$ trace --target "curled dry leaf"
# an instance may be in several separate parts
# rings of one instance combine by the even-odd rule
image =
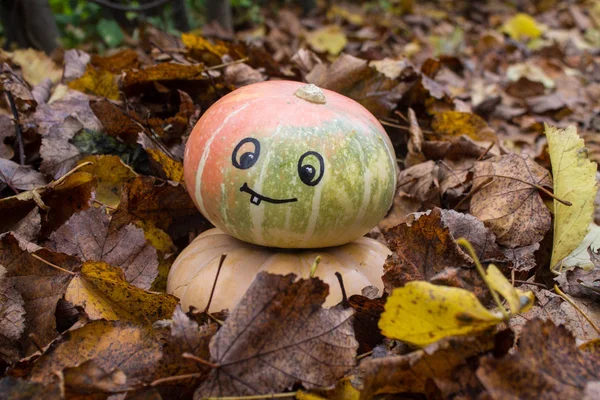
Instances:
[[[208,378],[196,391],[194,398],[198,399],[210,396],[219,396],[276,393],[292,387],[298,380],[307,388],[332,385],[354,366],[357,345],[352,327],[352,310],[336,307],[328,309],[321,308],[329,291],[327,285],[315,278],[295,280],[294,274],[284,276],[259,273],[237,307],[233,310],[223,326],[212,339],[210,345],[211,360],[218,366],[212,369]]]
[[[131,110],[129,112],[110,101],[106,99],[102,99],[90,101],[89,106],[104,128],[107,135],[120,138],[126,143],[131,144],[135,144],[139,133],[145,131],[144,125],[139,121],[140,119],[135,111]]]
[[[550,227],[551,221],[550,211],[545,205],[536,187],[552,188],[552,182],[549,172],[528,157],[512,153],[507,155],[494,158],[476,163],[473,184],[475,192],[471,201],[470,212],[487,226],[496,236],[498,243],[511,248],[527,246],[540,242]]]
[[[146,241],[143,230],[131,224],[119,227],[111,223],[111,219],[104,208],[91,208],[75,214],[63,225],[49,236],[49,247],[57,251],[77,256],[84,261],[102,261],[122,269],[128,282],[142,289],[149,289],[158,272],[157,268],[158,262],[156,250]]]
[[[96,366],[106,371],[112,371],[117,366],[127,377],[127,386],[133,386],[140,383],[149,383],[153,371],[161,357],[161,345],[150,330],[121,321],[93,321],[78,329],[69,331],[52,344],[48,350],[36,361],[29,376],[30,381],[47,384],[56,381],[60,373],[66,368],[73,368],[89,360],[93,359]]]
[[[588,383],[600,380],[600,359],[577,349],[574,338],[565,327],[555,325],[550,321],[534,320],[525,325],[516,353],[498,359],[490,357],[482,359],[477,376],[490,395],[492,399],[506,399],[510,398],[527,399],[570,399],[581,398]]]

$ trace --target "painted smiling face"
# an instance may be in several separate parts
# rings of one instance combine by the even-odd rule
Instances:
[[[391,205],[396,183],[396,165],[394,152],[388,137],[378,121],[361,105],[337,93],[294,82],[272,81],[243,87],[222,98],[206,111],[194,129],[187,144],[184,165],[186,185],[190,194],[203,215],[219,228],[244,241],[266,246],[286,248],[304,248],[327,247],[347,243],[363,235],[379,222]]]

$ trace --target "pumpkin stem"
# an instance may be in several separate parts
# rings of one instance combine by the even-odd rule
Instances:
[[[321,260],[321,256],[320,255],[316,257],[311,267],[311,268],[309,276],[311,278],[313,278],[316,272],[316,270]]]
[[[209,298],[209,299],[204,311],[207,315],[209,310],[209,309],[214,293],[220,272],[227,254],[226,253],[222,254],[220,259],[218,268],[213,284]]]
[[[342,276],[340,272],[335,272],[335,274],[337,278],[340,285],[341,290],[342,294],[342,304],[346,305],[348,304],[348,300]]]
[[[325,104],[326,100],[325,96],[322,90],[317,86],[313,84],[307,84],[297,89],[294,95],[300,98],[313,103],[320,104]]]

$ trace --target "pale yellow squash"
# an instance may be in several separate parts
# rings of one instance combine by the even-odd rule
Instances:
[[[245,292],[258,272],[263,271],[280,274],[293,273],[302,278],[308,278],[316,257],[321,255],[321,261],[316,270],[315,276],[321,279],[329,285],[330,293],[326,300],[325,306],[333,306],[342,300],[341,290],[334,272],[341,272],[347,295],[360,294],[362,289],[367,286],[374,286],[382,292],[383,288],[381,277],[383,273],[383,264],[390,250],[378,241],[365,237],[360,238],[350,243],[336,247],[302,250],[285,250],[262,247],[241,241],[217,229],[211,229],[201,234],[183,250],[174,263],[170,271],[167,284],[167,292],[176,296],[180,299],[183,309],[187,311],[191,305],[203,311],[208,301],[218,267],[221,254],[227,254],[217,284],[210,308],[211,312],[234,308]]]

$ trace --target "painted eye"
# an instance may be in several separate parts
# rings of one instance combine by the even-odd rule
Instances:
[[[236,146],[233,151],[232,156],[232,162],[233,166],[239,169],[247,169],[252,167],[257,161],[259,157],[260,153],[260,144],[258,140],[253,138],[245,138],[240,141]]]
[[[312,151],[308,151],[301,156],[298,162],[298,173],[300,178],[303,183],[309,186],[314,186],[318,184],[322,178],[325,170],[324,159],[319,153]]]

